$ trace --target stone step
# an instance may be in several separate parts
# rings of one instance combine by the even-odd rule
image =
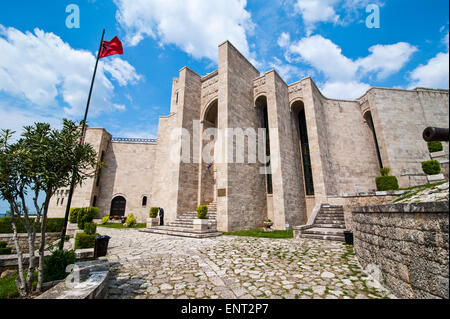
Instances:
[[[309,234],[303,234],[302,233],[301,238],[315,239],[326,240],[336,241],[345,242],[345,237],[343,236],[325,235]]]
[[[314,223],[327,223],[340,222],[345,223],[345,222],[344,218],[319,218],[319,217],[314,220]]]
[[[319,214],[315,217],[318,218],[344,218],[344,215],[342,214]]]
[[[318,224],[316,223],[312,226],[323,228],[337,228],[346,229],[345,223],[336,223],[322,224]]]
[[[318,227],[314,227],[305,230],[301,233],[305,234],[309,234],[326,235],[340,236],[344,237],[343,229],[341,228],[326,228]]]
[[[326,204],[322,204],[321,207],[322,208],[335,209],[339,209],[344,207],[340,205],[332,205]]]
[[[184,230],[180,229],[174,229],[170,227],[166,226],[160,226],[158,227],[145,229],[141,229],[138,231],[143,232],[161,234],[181,237],[198,238],[207,238],[220,236],[223,234],[214,230],[209,232],[195,232],[191,229]]]

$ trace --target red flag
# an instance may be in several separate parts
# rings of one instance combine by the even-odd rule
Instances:
[[[119,54],[123,54],[123,49],[121,41],[119,40],[117,36],[110,41],[103,41],[101,47],[101,51],[99,55],[99,59],[109,56]]]

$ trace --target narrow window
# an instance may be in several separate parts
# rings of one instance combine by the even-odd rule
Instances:
[[[98,196],[94,196],[93,201],[93,202],[92,206],[95,207],[96,207],[97,197]]]
[[[61,205],[62,207],[64,200],[64,198],[61,198],[60,206]]]
[[[147,196],[144,196],[142,200],[142,205],[143,207],[147,206]]]
[[[311,164],[309,145],[306,122],[305,111],[303,107],[299,112],[298,117],[299,125],[300,137],[303,165],[305,183],[305,187],[306,195],[314,195],[314,191],[313,178]]]

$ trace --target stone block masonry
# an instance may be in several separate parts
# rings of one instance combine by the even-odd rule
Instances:
[[[393,292],[399,298],[429,299],[433,298],[449,298],[449,202],[429,202],[427,203],[395,204],[359,207],[353,211],[354,240],[355,252],[360,263],[366,269],[379,270],[379,281]]]

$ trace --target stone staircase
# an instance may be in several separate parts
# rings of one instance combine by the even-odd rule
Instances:
[[[322,204],[320,210],[317,215],[312,225],[308,228],[303,230],[300,237],[307,238],[328,240],[341,241],[345,241],[344,230],[346,229],[345,224],[343,207],[335,205]]]
[[[143,229],[139,231],[146,232],[164,234],[176,236],[198,238],[203,238],[214,237],[222,235],[222,233],[217,232],[217,223],[216,219],[217,215],[217,206],[215,202],[211,202],[213,203],[208,204],[208,211],[207,218],[210,222],[210,230],[205,232],[195,232],[193,229],[193,222],[196,217],[197,213],[195,212],[191,212],[185,213],[181,215],[175,220],[171,222],[165,226],[160,226],[152,228]]]

